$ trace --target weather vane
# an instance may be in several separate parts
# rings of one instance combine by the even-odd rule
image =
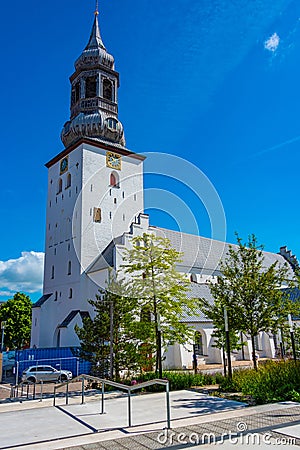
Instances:
[[[94,12],[95,16],[99,15],[99,9],[98,0],[96,0],[95,14]]]

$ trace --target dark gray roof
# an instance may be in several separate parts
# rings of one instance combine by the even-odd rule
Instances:
[[[32,308],[35,308],[40,307],[51,297],[52,293],[48,294],[44,294],[35,304],[33,304]]]
[[[183,261],[179,264],[178,269],[186,272],[190,272],[208,275],[220,275],[220,261],[224,261],[228,252],[230,244],[233,248],[237,247],[236,245],[223,242],[200,236],[188,234],[162,228],[155,227],[155,231],[157,235],[168,238],[170,241],[172,246],[178,251],[183,253]],[[281,255],[264,251],[264,267],[268,269],[276,260],[281,265],[287,264],[285,260]],[[293,271],[289,266],[288,271],[289,277],[293,278]]]
[[[87,271],[89,273],[95,272],[102,269],[115,266],[114,265],[114,251],[115,245],[120,244],[121,242],[122,237],[121,236],[117,237],[112,241],[110,243],[105,249],[94,261],[89,267]]]
[[[188,293],[187,294],[188,298],[204,298],[211,304],[213,304],[213,298],[211,295],[209,285],[205,284],[190,283],[190,289]],[[189,313],[185,313],[183,317],[183,322],[212,322],[211,320],[207,318],[199,308],[197,308],[195,312],[191,316]]]
[[[59,326],[59,328],[64,328],[68,327],[68,326],[76,316],[78,314],[80,314],[82,320],[85,317],[89,317],[89,313],[86,311],[74,310],[72,311],[71,311]]]
[[[118,149],[129,151],[131,152],[131,150],[130,150],[123,145],[119,143],[111,141],[112,140],[107,139],[104,137],[94,137],[90,136],[89,139],[97,142],[105,144],[109,144],[109,145]],[[132,153],[134,153],[133,151]]]

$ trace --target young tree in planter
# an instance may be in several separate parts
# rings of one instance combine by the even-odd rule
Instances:
[[[120,372],[125,370],[129,373],[131,371],[136,371],[148,363],[143,344],[149,342],[149,335],[148,324],[138,318],[137,302],[131,295],[130,289],[124,280],[118,280],[110,273],[110,279],[105,290],[101,289],[95,300],[89,300],[89,303],[94,307],[95,315],[93,319],[88,316],[83,318],[83,328],[76,326],[75,330],[81,342],[80,351],[80,357],[92,362],[92,372],[96,375],[102,377],[107,377],[111,375],[110,370],[112,365],[113,373],[116,380],[120,379]]]
[[[32,303],[30,298],[25,294],[18,292],[0,308],[0,322],[6,322],[5,326],[4,345],[11,349],[21,349],[24,345],[29,345],[31,332],[32,312]]]
[[[123,267],[126,274],[130,276],[132,287],[139,304],[140,310],[146,312],[153,320],[149,322],[149,330],[153,329],[153,334],[155,338],[156,358],[156,370],[160,378],[162,377],[162,347],[176,343],[186,343],[187,339],[193,336],[194,331],[182,322],[184,312],[192,313],[197,306],[195,299],[188,298],[187,293],[189,284],[184,276],[176,270],[176,266],[181,260],[181,254],[171,247],[170,240],[145,233],[132,239],[132,249],[125,249],[123,257],[124,262]]]
[[[252,357],[254,368],[257,369],[255,338],[260,332],[274,332],[286,319],[287,315],[294,307],[288,297],[283,294],[280,288],[287,278],[287,265],[281,266],[276,262],[267,268],[264,264],[264,259],[262,247],[258,245],[256,237],[252,234],[245,245],[237,235],[237,246],[230,246],[226,259],[219,265],[223,276],[218,278],[217,284],[211,284],[210,288],[213,298],[221,304],[227,307],[229,320],[229,324],[233,331],[239,331],[250,336],[252,345]],[[219,324],[223,319],[220,317]]]
[[[226,296],[226,290],[227,286],[224,285],[222,279],[218,280],[220,287],[222,284],[222,289],[220,289],[220,296],[215,299],[213,303],[204,298],[200,298],[200,309],[208,318],[212,320],[214,327],[213,335],[215,342],[214,346],[222,350],[223,354],[224,374],[226,374],[226,363],[225,359],[226,345],[225,322],[224,317],[224,309],[227,308],[227,313],[229,329],[230,350],[240,350],[244,344],[241,340],[240,332],[238,334],[239,327],[239,323],[229,306]],[[222,291],[223,295],[221,295]]]

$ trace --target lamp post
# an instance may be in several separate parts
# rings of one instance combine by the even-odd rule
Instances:
[[[231,379],[232,377],[231,357],[230,354],[230,340],[229,333],[228,316],[226,306],[224,309],[224,318],[225,326],[226,344],[227,357],[228,369],[228,378]]]
[[[114,371],[114,349],[113,345],[114,341],[114,308],[113,301],[111,301],[110,304],[110,377],[111,381],[113,379]]]
[[[294,361],[296,362],[297,359],[296,356],[295,342],[294,335],[293,323],[291,314],[288,314],[288,319],[290,330],[291,341],[293,354]]]
[[[2,335],[1,342],[1,353],[3,353],[4,347],[4,335],[6,323],[6,321],[2,321],[4,322],[1,322]]]
[[[158,374],[160,379],[162,379],[162,354],[161,335],[161,331],[160,314],[158,310],[157,313],[157,337],[158,341],[157,344],[158,346],[157,351],[158,369]]]

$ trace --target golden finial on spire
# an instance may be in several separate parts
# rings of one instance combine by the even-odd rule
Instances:
[[[96,16],[100,15],[99,14],[99,10],[98,5],[99,7],[98,2],[98,0],[96,0],[96,6],[94,14]]]

